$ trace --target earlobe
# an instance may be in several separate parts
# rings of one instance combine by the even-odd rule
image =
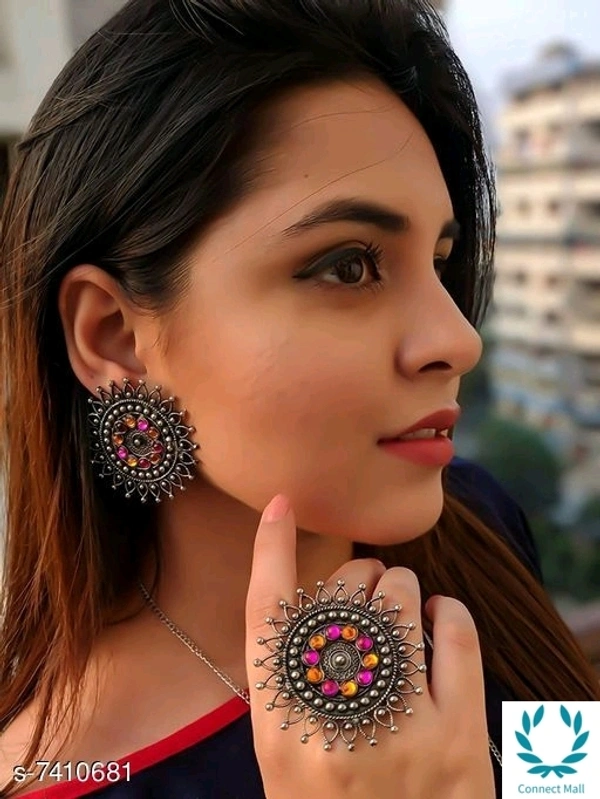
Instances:
[[[73,370],[80,382],[93,392],[99,384],[107,384],[110,379],[120,382],[125,375],[135,379],[145,378],[146,372],[145,366],[136,355],[136,323],[140,316],[115,279],[97,266],[85,264],[74,267],[63,279],[58,293],[58,308],[62,323],[68,356]]]

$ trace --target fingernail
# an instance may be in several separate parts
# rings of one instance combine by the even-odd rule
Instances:
[[[275,522],[284,518],[290,509],[290,503],[286,496],[282,494],[277,494],[266,507],[263,513],[263,521],[270,522]]]

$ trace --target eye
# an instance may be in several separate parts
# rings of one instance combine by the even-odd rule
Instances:
[[[296,276],[300,280],[312,278],[316,285],[326,288],[335,289],[366,289],[377,290],[381,288],[383,281],[379,269],[379,263],[381,259],[381,248],[371,244],[360,247],[354,247],[328,254],[307,271]]]

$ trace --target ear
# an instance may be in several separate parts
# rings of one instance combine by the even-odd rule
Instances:
[[[98,385],[107,385],[111,379],[120,384],[125,376],[135,381],[146,378],[146,367],[137,354],[141,350],[140,342],[148,325],[140,310],[135,308],[115,279],[98,267],[86,264],[74,267],[63,279],[58,293],[58,307],[64,331],[68,356],[73,370],[80,381],[93,393]]]

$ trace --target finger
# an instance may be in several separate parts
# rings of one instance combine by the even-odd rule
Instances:
[[[266,630],[265,616],[277,616],[280,600],[293,601],[297,582],[296,555],[296,528],[294,514],[286,495],[279,494],[271,500],[263,512],[255,538],[252,565],[246,604],[246,622],[249,639]]]
[[[274,632],[267,619],[279,617],[281,599],[293,601],[297,579],[296,556],[296,528],[294,515],[286,496],[280,494],[273,498],[264,510],[255,537],[252,566],[246,603],[246,668],[251,699],[253,721],[264,705],[256,696],[257,677],[264,678],[257,672],[257,663],[269,653],[263,644],[273,638]],[[266,648],[271,651],[271,643]]]
[[[482,661],[477,631],[473,618],[464,604],[451,597],[436,595],[428,599],[424,610],[433,623],[433,655],[430,691],[432,698],[439,709],[455,715],[456,718],[473,716],[478,718],[478,713],[485,704],[485,692]]]
[[[343,580],[348,591],[351,593],[358,588],[361,584],[365,586],[365,592],[367,597],[371,596],[378,582],[386,570],[386,566],[379,560],[372,558],[366,558],[362,559],[357,559],[347,562],[335,572],[331,576],[326,582],[324,588],[331,593],[335,592],[338,584],[338,580]]]
[[[402,678],[406,683],[398,689],[412,707],[413,693],[424,694],[428,691],[421,614],[421,592],[418,578],[412,570],[402,567],[394,567],[387,570],[375,587],[373,598],[375,599],[381,591],[384,595],[381,603],[384,611],[400,606],[393,627],[398,630],[399,653],[404,661],[402,668]]]

